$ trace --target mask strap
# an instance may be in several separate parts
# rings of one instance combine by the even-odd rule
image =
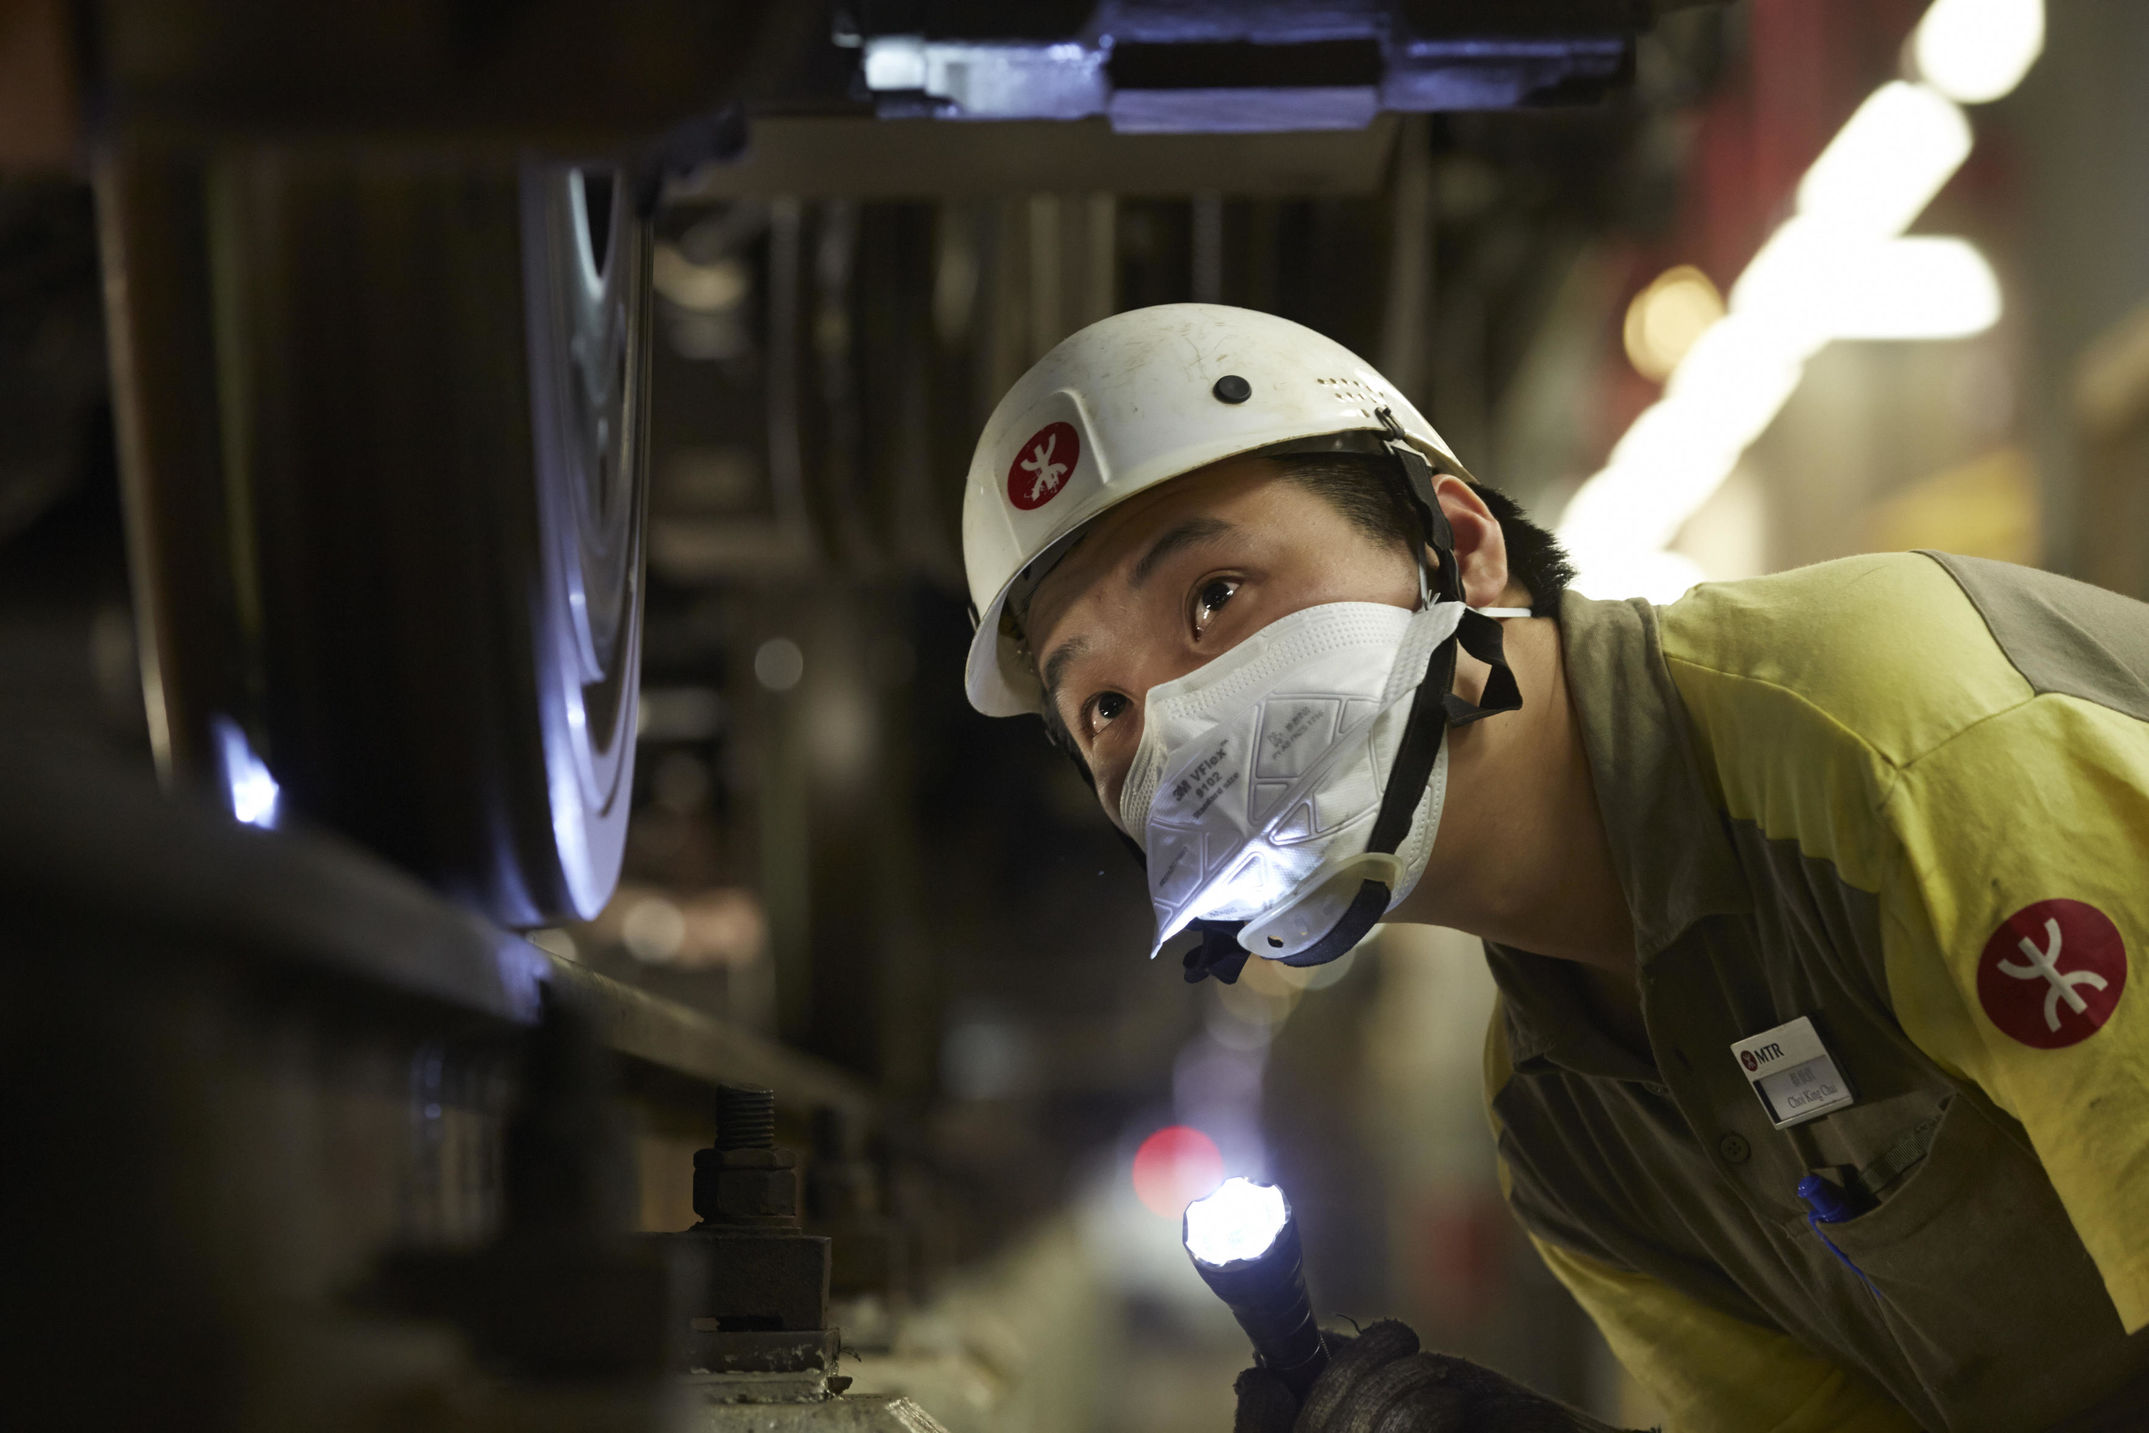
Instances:
[[[1406,726],[1366,845],[1366,851],[1393,854],[1404,840],[1430,777],[1449,722],[1446,700],[1452,690],[1457,644],[1446,640],[1429,655],[1427,672],[1414,692]],[[1283,959],[1283,963],[1301,967],[1327,963],[1352,949],[1385,914],[1393,893],[1384,881],[1366,880],[1342,919],[1315,945]]]
[[[1421,602],[1429,607],[1434,599],[1461,601],[1461,593],[1453,555],[1453,533],[1434,492],[1435,469],[1422,453],[1407,440],[1404,431],[1389,409],[1381,408],[1376,415],[1389,435],[1383,444],[1397,465],[1405,496],[1416,512],[1427,541],[1415,550],[1420,576]],[[1437,569],[1428,561],[1424,547],[1430,546],[1441,558]]]
[[[1367,852],[1394,853],[1407,835],[1448,729],[1499,712],[1519,709],[1522,695],[1504,655],[1502,628],[1494,617],[1466,608],[1454,640],[1440,644],[1428,661],[1428,669],[1415,694],[1402,741],[1367,843]],[[1284,964],[1303,967],[1326,963],[1348,952],[1384,917],[1393,893],[1384,881],[1366,880],[1341,920],[1317,944],[1283,959]],[[1481,704],[1467,703],[1452,692],[1458,649],[1485,661],[1492,669]]]
[[[1304,950],[1280,959],[1280,963],[1296,967],[1309,967],[1324,964],[1339,958],[1358,945],[1386,913],[1392,894],[1388,885],[1382,881],[1369,879],[1361,883],[1358,893],[1340,920],[1321,940]]]
[[[1428,670],[1416,690],[1391,772],[1367,842],[1367,850],[1392,853],[1400,846],[1431,774],[1435,759],[1451,719],[1447,703],[1451,697],[1457,649],[1456,641],[1442,642],[1429,657]]]
[[[1189,925],[1200,934],[1200,942],[1183,956],[1183,978],[1192,985],[1211,975],[1226,986],[1236,982],[1250,954],[1238,941],[1238,935],[1246,922],[1196,918]]]
[[[1472,704],[1449,689],[1443,700],[1448,726],[1460,726],[1497,713],[1520,709],[1522,698],[1514,674],[1504,655],[1504,634],[1500,624],[1483,610],[1465,610],[1457,632],[1457,645],[1491,667],[1479,704]]]

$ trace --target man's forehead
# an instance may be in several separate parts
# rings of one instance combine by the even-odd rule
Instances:
[[[1273,467],[1263,459],[1246,457],[1214,464],[1141,493],[1100,515],[1082,532],[1039,583],[1029,609],[1033,618],[1048,618],[1106,574],[1127,565],[1131,571],[1154,542],[1193,521],[1215,523],[1206,536],[1230,526],[1229,518],[1217,510],[1275,477]]]

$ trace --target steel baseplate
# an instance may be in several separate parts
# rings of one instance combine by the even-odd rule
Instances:
[[[692,1405],[676,1426],[699,1433],[905,1433],[947,1433],[945,1427],[909,1398],[897,1395],[841,1396],[830,1391],[828,1375],[738,1374],[689,1375],[682,1381]]]

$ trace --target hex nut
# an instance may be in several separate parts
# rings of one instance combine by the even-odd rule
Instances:
[[[734,1218],[796,1217],[799,1201],[798,1176],[793,1170],[726,1170],[717,1173],[714,1183],[714,1218]]]

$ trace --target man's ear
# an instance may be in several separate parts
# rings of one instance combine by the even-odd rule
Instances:
[[[1499,606],[1510,586],[1507,549],[1502,525],[1468,483],[1450,474],[1441,474],[1435,479],[1434,494],[1451,528],[1463,600],[1472,607]]]

